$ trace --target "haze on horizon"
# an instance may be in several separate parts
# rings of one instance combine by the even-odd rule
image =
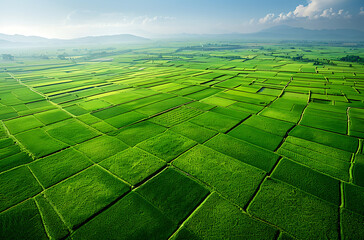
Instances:
[[[133,34],[148,37],[185,33],[194,34],[249,33],[277,25],[286,25],[311,29],[333,29],[342,28],[364,30],[364,2],[360,0],[259,0],[252,1],[242,0],[163,0],[107,0],[103,1],[89,0],[36,0],[0,0],[0,33],[11,34],[33,35],[51,38],[61,38],[65,39],[78,37],[117,34]]]

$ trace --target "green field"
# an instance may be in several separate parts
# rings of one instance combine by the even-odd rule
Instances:
[[[341,44],[310,42],[236,43],[228,50],[216,43],[209,49],[185,47],[200,45],[195,42],[168,42],[155,45],[86,50],[64,49],[73,60],[56,59],[60,50],[48,49],[49,59],[41,60],[31,56],[36,49],[17,55],[14,63],[0,60],[0,239],[159,239],[349,239],[364,239],[364,68],[362,63],[339,61],[347,55],[364,56],[364,47]],[[106,62],[92,61],[95,56],[113,59]]]

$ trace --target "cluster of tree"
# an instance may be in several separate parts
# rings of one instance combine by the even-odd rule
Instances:
[[[339,59],[340,61],[351,62],[364,63],[364,58],[362,58],[359,56],[352,55],[348,55]]]
[[[2,59],[6,61],[14,61],[14,56],[10,54],[2,54]]]
[[[190,46],[178,48],[175,52],[180,52],[185,50],[200,51],[215,51],[228,50],[232,50],[246,48],[246,47],[240,45],[226,44],[214,44],[208,43],[206,44],[205,44],[197,46]]]

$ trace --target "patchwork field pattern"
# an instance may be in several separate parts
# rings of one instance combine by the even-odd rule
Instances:
[[[98,54],[107,54],[112,62],[92,62],[86,52],[73,61],[50,59],[46,61],[24,59],[25,63],[0,61],[0,239],[169,239],[173,240],[192,239],[364,239],[364,65],[337,60],[347,55],[364,55],[363,48],[291,43],[286,46],[277,43],[228,45],[236,48],[230,51],[216,43],[214,49],[183,48],[181,43],[175,43],[165,47],[137,47],[127,50],[104,49]]]

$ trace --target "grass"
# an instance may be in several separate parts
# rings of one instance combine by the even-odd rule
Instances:
[[[32,115],[28,116],[22,117],[6,121],[5,124],[11,134],[15,134],[39,127],[43,126],[43,124]]]
[[[37,128],[38,129],[29,130],[29,131],[17,134],[16,137],[29,151],[37,157],[42,157],[63,149],[67,147],[68,145],[60,141],[53,138],[46,133],[43,129]]]
[[[1,184],[0,193],[0,212],[12,206],[33,196],[42,191],[42,189],[30,171],[27,167],[19,167],[6,172],[0,174],[0,186]]]
[[[325,145],[335,148],[350,152],[356,152],[356,151],[358,147],[358,140],[355,138],[343,135],[333,133],[322,130],[314,129],[309,127],[301,126],[296,126],[290,133],[289,135],[307,140]]]
[[[75,228],[87,219],[121,196],[129,190],[129,186],[125,183],[116,178],[97,166],[93,166],[61,183],[54,186],[46,190],[44,194],[47,199],[58,211],[66,222],[69,228]]]
[[[132,192],[123,198],[108,209],[77,230],[72,236],[73,240],[82,239],[96,240],[101,238],[112,239],[162,239],[167,239],[172,234],[176,227],[176,225],[150,203],[145,200],[139,195],[133,192]],[[113,224],[109,224],[111,221]]]
[[[142,121],[144,122],[137,123],[119,130],[117,135],[115,136],[124,142],[131,146],[133,146],[145,140],[161,133],[165,131],[167,129],[166,128],[156,124],[152,123],[149,121]]]
[[[114,155],[100,162],[100,165],[107,169],[114,174],[119,177],[126,181],[132,185],[136,185],[161,168],[167,164],[162,160],[138,148],[134,147],[135,148],[129,148]]]
[[[177,223],[181,223],[198,205],[206,197],[209,192],[208,190],[179,171],[172,168],[167,168],[162,172],[137,189],[136,192],[140,194],[155,206],[170,219]]]
[[[87,157],[72,148],[67,149],[62,151],[38,160],[31,163],[29,166],[32,171],[42,185],[47,188],[61,181],[82,170],[93,164]]]
[[[171,127],[178,124],[182,123],[203,113],[203,111],[195,109],[182,106],[182,107],[177,108],[155,117],[150,119],[149,121],[163,126],[166,127]]]
[[[311,42],[307,45],[296,42],[252,43],[243,42],[221,43],[208,40],[186,43],[176,42],[142,45],[131,48],[119,46],[47,49],[48,59],[39,59],[39,48],[16,54],[16,61],[2,61],[1,65],[6,71],[0,74],[0,239],[239,239],[363,239],[364,212],[362,203],[364,183],[363,139],[364,135],[364,68],[362,64],[339,61],[345,55],[363,56],[364,52],[360,46],[346,47],[341,43]],[[58,59],[59,51],[71,57],[72,61]],[[93,62],[95,58],[106,58],[106,54],[113,62]],[[305,61],[296,60],[300,55]]]
[[[304,166],[294,162],[287,159],[281,159],[271,175],[273,179],[274,178],[278,179],[309,193],[327,201],[340,206],[341,201],[340,194],[340,182],[337,180],[321,173],[315,171],[310,168]]]
[[[258,218],[262,218],[287,231],[297,238],[320,239],[328,238],[331,239],[339,239],[337,228],[338,214],[337,206],[329,203],[304,192],[280,181],[270,179],[266,179],[252,203],[248,208],[247,211]]]
[[[33,160],[29,155],[23,152],[19,152],[7,157],[2,158],[0,162],[0,173],[7,170],[14,168],[18,166],[32,162]]]
[[[74,145],[86,141],[99,135],[99,133],[93,129],[79,122],[78,120],[74,119],[70,119],[50,125],[49,125],[44,128],[43,128],[48,134],[54,138],[59,140],[69,145]]]
[[[341,219],[340,225],[341,223],[342,236],[344,239],[348,239],[352,238],[353,239],[360,239],[364,238],[364,231],[362,227],[362,225],[364,221],[364,216],[362,215],[357,214],[351,211],[344,208],[341,208],[340,217],[341,215],[340,221]]]
[[[238,124],[240,120],[236,118],[212,112],[207,112],[205,113],[200,115],[191,120],[191,122],[196,124],[210,129],[213,130],[221,132],[226,132],[237,124]]]
[[[84,154],[93,161],[95,162],[99,162],[115,154],[128,148],[126,144],[114,137],[108,136],[104,135],[106,136],[100,136],[92,139],[76,146],[74,147],[78,150]]]
[[[275,228],[265,223],[252,218],[243,212],[238,208],[222,198],[214,192],[193,215],[184,225],[185,228],[193,234],[198,236],[201,239],[253,239],[251,238],[260,239],[273,239],[278,230]]]
[[[34,200],[30,199],[18,205],[13,208],[1,213],[0,216],[0,222],[1,226],[0,237],[2,239],[21,239],[40,240],[44,240],[48,239],[43,224],[42,219],[35,203]]]
[[[184,136],[199,143],[202,143],[213,137],[213,136],[217,134],[217,132],[213,130],[208,129],[195,124],[191,122],[184,122],[182,123],[177,125],[169,129]]]
[[[288,122],[282,121],[272,118],[262,116],[258,115],[253,115],[252,117],[243,122],[243,125],[248,125],[272,134],[278,135],[283,137],[288,131],[290,129],[295,125],[293,124]]]
[[[364,155],[360,154],[359,154],[355,156],[355,163],[352,170],[353,178],[353,182],[357,185],[363,187],[364,187]]]
[[[69,233],[69,231],[59,216],[51,205],[46,199],[43,194],[42,194],[35,196],[35,200],[37,204],[41,217],[42,215],[42,220],[44,224],[44,227],[46,231],[48,236],[53,239],[61,239],[66,237]]]
[[[246,142],[230,136],[223,134],[219,134],[211,139],[205,143],[205,145],[215,150],[232,157],[237,159],[243,162],[268,172],[273,168],[279,157],[279,156],[269,151]]]
[[[105,119],[105,123],[106,122],[116,128],[120,128],[126,126],[143,119],[147,116],[146,115],[133,111],[132,111],[122,114],[109,118]]]
[[[364,207],[361,200],[364,196],[364,189],[361,187],[348,183],[344,183],[343,185],[344,197],[344,206],[345,208],[362,215],[364,215]]]
[[[70,115],[63,111],[58,109],[53,109],[55,110],[50,110],[48,111],[35,114],[34,115],[35,117],[45,125],[51,124],[57,122],[62,121],[71,117]]]
[[[283,137],[263,131],[254,127],[252,127],[248,125],[241,124],[228,133],[228,135],[232,136],[245,141],[256,145],[267,149],[271,151],[274,151],[280,144],[283,139]]]
[[[182,153],[197,144],[196,142],[185,137],[172,131],[167,131],[156,136],[148,139],[136,145],[137,147],[142,149],[168,162],[169,162]]]
[[[245,206],[266,174],[265,172],[242,162],[220,153],[202,145],[198,145],[185,153],[173,161],[173,165],[188,173],[212,187],[235,203],[242,207]]]
[[[326,157],[328,155],[318,153],[314,151],[308,149],[303,146],[299,146],[286,142],[276,151],[281,155],[296,161],[313,169],[329,175],[336,178],[346,181],[350,180],[349,179],[349,173],[350,163],[333,158]]]

